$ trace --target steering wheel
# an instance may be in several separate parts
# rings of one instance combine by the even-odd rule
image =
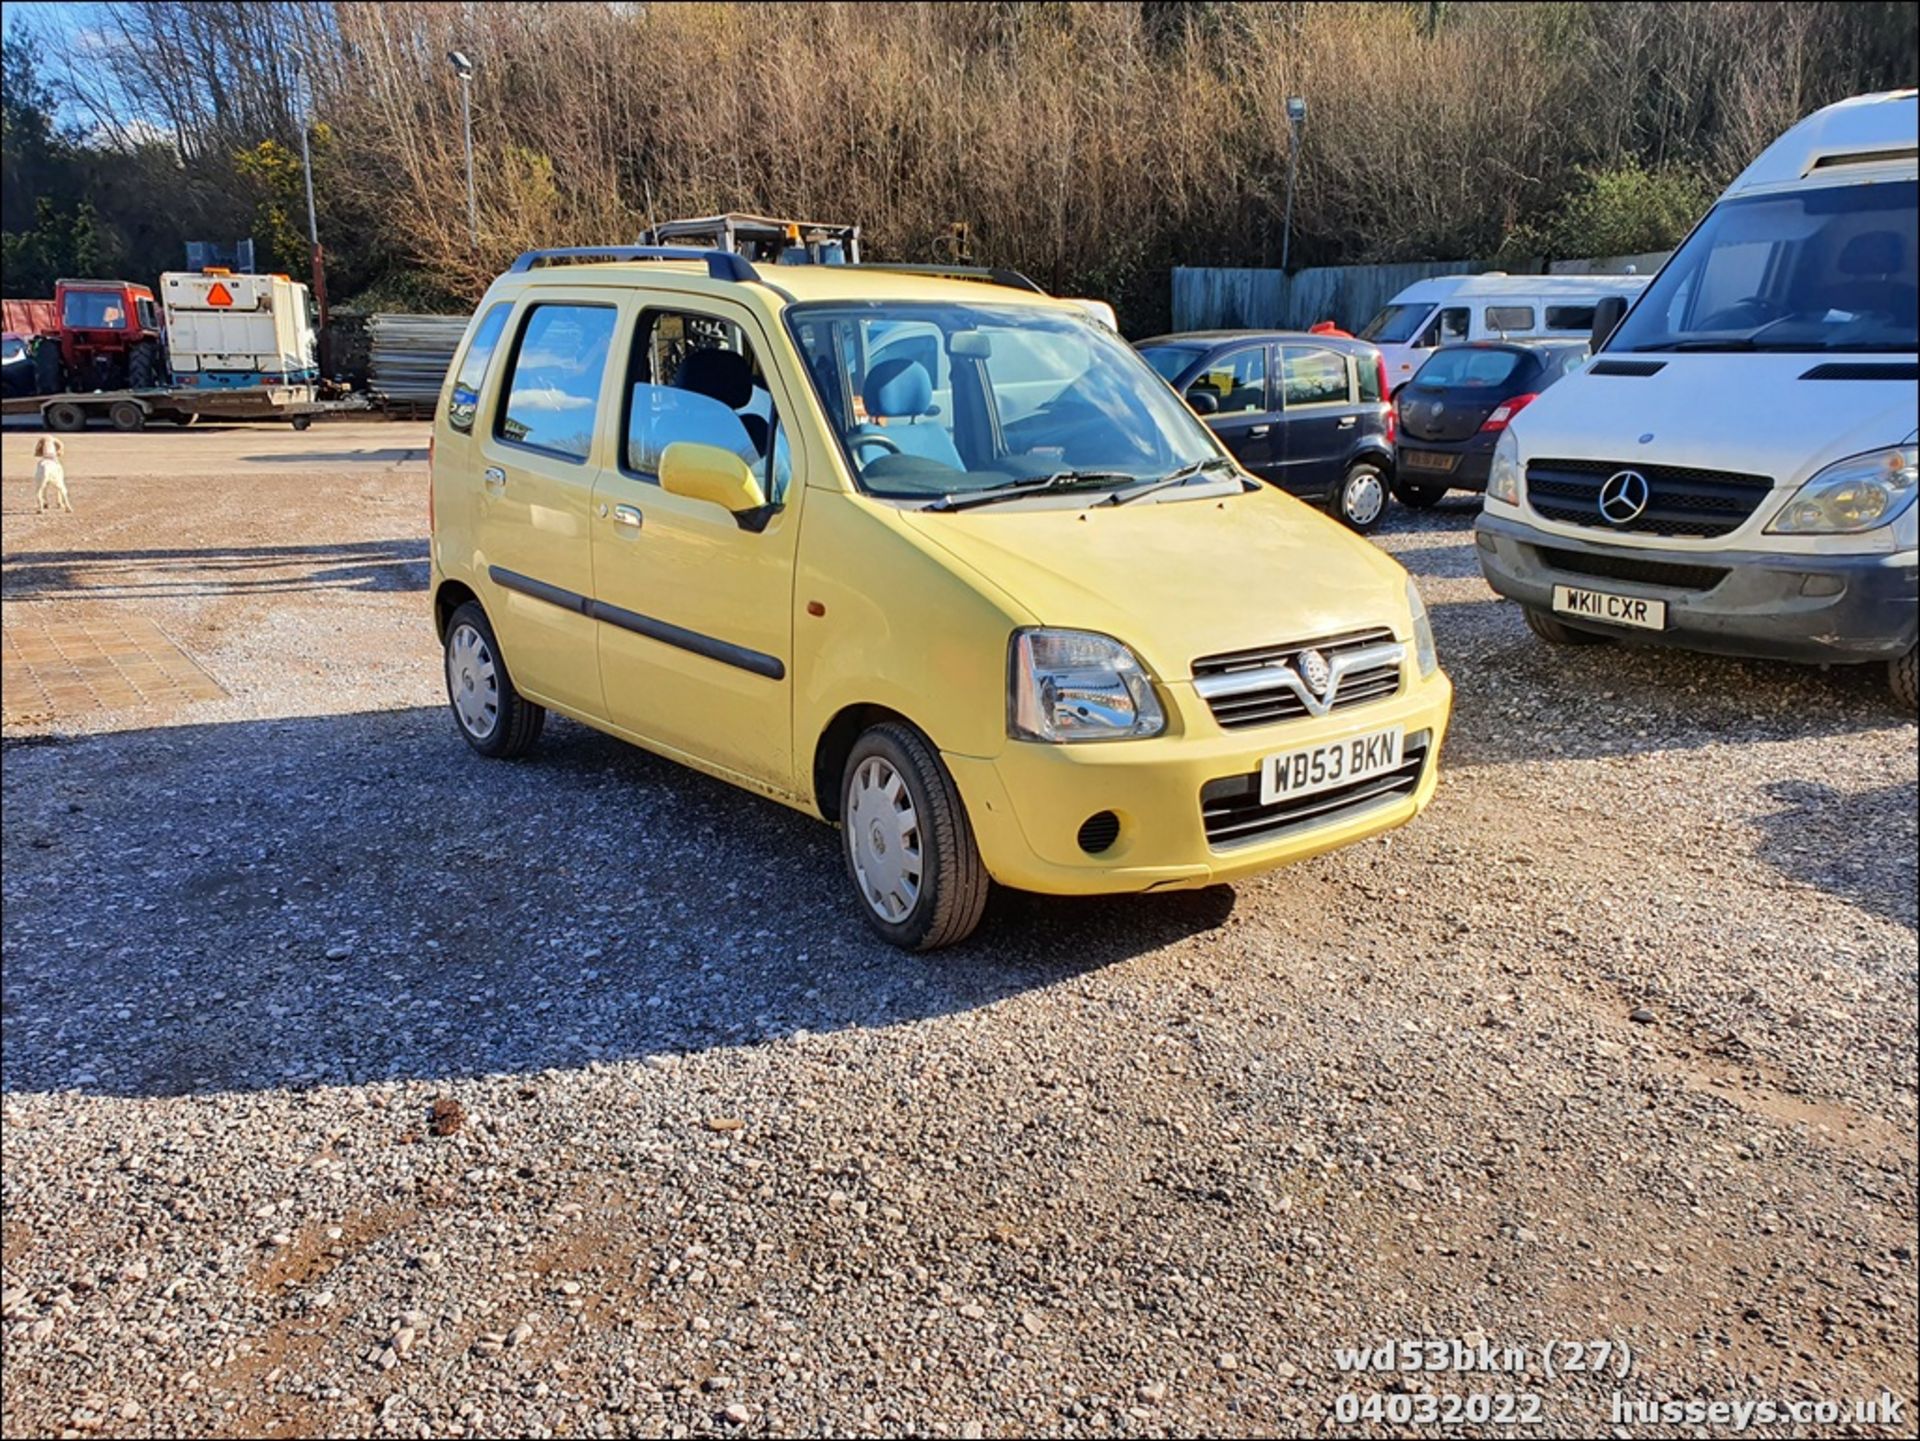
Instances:
[[[848,443],[856,452],[862,448],[871,445],[880,447],[885,453],[897,455],[902,453],[900,446],[889,438],[875,431],[863,431],[848,436]]]
[[[1713,313],[1699,323],[1702,330],[1730,329],[1740,325],[1761,325],[1780,318],[1787,313],[1786,307],[1774,300],[1760,295],[1749,295]]]

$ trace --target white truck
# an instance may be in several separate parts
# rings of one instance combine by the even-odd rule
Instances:
[[[1920,292],[1915,259],[1920,216],[1920,106],[1912,89],[1851,99],[1822,109],[1791,128],[1741,173],[1630,308],[1608,301],[1596,322],[1593,360],[1545,393],[1509,425],[1496,447],[1475,540],[1482,569],[1493,590],[1521,604],[1537,636],[1562,645],[1641,639],[1706,651],[1820,663],[1886,663],[1897,699],[1914,709],[1920,589],[1916,579],[1916,443],[1920,438]]]
[[[162,274],[160,295],[174,385],[239,388],[309,384],[319,380],[315,334],[309,311],[307,287],[282,274],[237,274],[223,269]]]

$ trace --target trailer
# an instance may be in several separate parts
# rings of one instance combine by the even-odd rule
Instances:
[[[48,430],[70,432],[84,429],[93,420],[104,419],[117,431],[140,431],[152,420],[184,427],[201,420],[286,420],[297,430],[306,430],[316,416],[368,409],[365,396],[325,397],[315,384],[294,385],[203,389],[193,386],[86,392],[7,398],[0,406],[0,414],[13,415],[38,413]]]

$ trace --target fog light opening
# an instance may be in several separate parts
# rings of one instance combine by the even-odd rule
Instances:
[[[1102,811],[1089,816],[1081,825],[1078,832],[1078,842],[1083,851],[1091,855],[1099,855],[1110,849],[1118,838],[1120,823],[1118,816],[1111,811]]]

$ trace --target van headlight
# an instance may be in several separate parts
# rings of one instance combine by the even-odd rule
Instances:
[[[1486,494],[1487,498],[1515,507],[1521,505],[1521,486],[1522,474],[1518,439],[1510,426],[1501,435],[1495,446],[1490,465]]]
[[[1836,534],[1870,531],[1896,520],[1913,503],[1920,480],[1920,470],[1916,466],[1916,446],[1904,444],[1844,459],[1822,469],[1796,492],[1766,529],[1773,534]]]
[[[1071,630],[1025,629],[1014,633],[1009,650],[1008,691],[1008,732],[1013,738],[1057,743],[1147,737],[1165,730],[1165,715],[1146,672],[1129,647],[1103,634]]]
[[[1431,678],[1438,669],[1437,654],[1428,611],[1414,581],[1409,578],[1406,589],[1407,597],[1412,616],[1416,657],[1420,676],[1423,680]]]

